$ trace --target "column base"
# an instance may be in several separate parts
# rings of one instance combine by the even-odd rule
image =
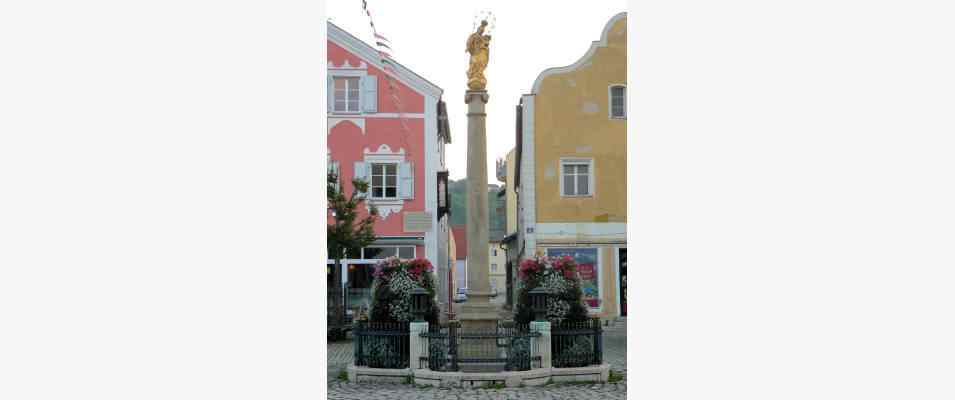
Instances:
[[[488,303],[486,298],[476,297],[469,296],[469,300],[458,307],[457,318],[461,323],[462,328],[488,330],[495,329],[500,319],[500,305]]]

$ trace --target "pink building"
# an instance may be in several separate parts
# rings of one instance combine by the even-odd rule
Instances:
[[[369,304],[373,265],[380,259],[391,256],[406,258],[427,258],[435,267],[440,290],[439,298],[446,299],[448,269],[454,258],[448,258],[448,218],[445,206],[446,198],[439,200],[446,192],[445,144],[450,142],[445,107],[441,99],[442,89],[399,64],[390,65],[394,73],[386,71],[377,50],[332,23],[328,23],[328,130],[329,168],[338,172],[344,182],[344,190],[350,193],[352,177],[358,177],[370,182],[369,202],[377,207],[380,214],[375,226],[379,240],[358,254],[349,255],[341,275],[346,295],[346,305],[350,310]],[[386,73],[394,79],[397,101],[393,100]]]

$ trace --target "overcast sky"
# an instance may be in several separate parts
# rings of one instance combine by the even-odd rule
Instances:
[[[464,99],[468,55],[465,51],[465,42],[472,29],[475,17],[481,10],[489,10],[496,16],[496,24],[492,33],[489,67],[485,70],[490,98],[487,108],[488,163],[489,183],[495,183],[494,160],[505,156],[515,143],[515,108],[521,95],[529,92],[534,81],[544,69],[571,64],[584,55],[592,41],[598,40],[604,26],[612,16],[626,9],[626,0],[604,0],[582,3],[578,1],[505,1],[495,0],[460,2],[428,0],[415,1],[367,0],[378,32],[390,40],[395,60],[444,89],[443,97],[448,106],[452,139],[446,158],[452,180],[466,177],[467,120]],[[368,43],[373,43],[369,24],[362,10],[361,0],[332,0],[327,3],[327,14],[332,22]]]

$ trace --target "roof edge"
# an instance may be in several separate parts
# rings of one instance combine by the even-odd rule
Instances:
[[[330,21],[327,21],[327,39],[332,41],[361,57],[379,69],[384,70],[384,66],[381,61],[377,50],[365,42]],[[443,93],[443,89],[435,84],[424,78],[405,66],[395,61],[394,69],[398,78],[411,87],[431,97],[440,98]]]
[[[569,72],[577,69],[593,56],[598,48],[607,47],[607,41],[610,29],[616,22],[627,17],[627,12],[620,12],[612,17],[605,25],[599,40],[592,42],[590,47],[582,57],[572,64],[560,67],[554,67],[543,70],[534,82],[531,92],[527,95],[534,95],[538,93],[541,84],[544,78],[555,74]]]

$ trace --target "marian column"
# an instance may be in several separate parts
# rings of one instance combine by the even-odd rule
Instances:
[[[467,52],[471,54],[468,72],[468,90],[465,96],[465,101],[468,106],[467,192],[466,206],[467,210],[467,269],[468,287],[467,300],[460,309],[459,317],[464,327],[487,328],[494,327],[499,319],[498,307],[490,303],[489,270],[488,260],[489,256],[488,186],[486,143],[485,108],[489,98],[486,88],[484,70],[488,64],[490,35],[483,34],[488,22],[482,21],[476,32],[470,35],[467,42]]]

